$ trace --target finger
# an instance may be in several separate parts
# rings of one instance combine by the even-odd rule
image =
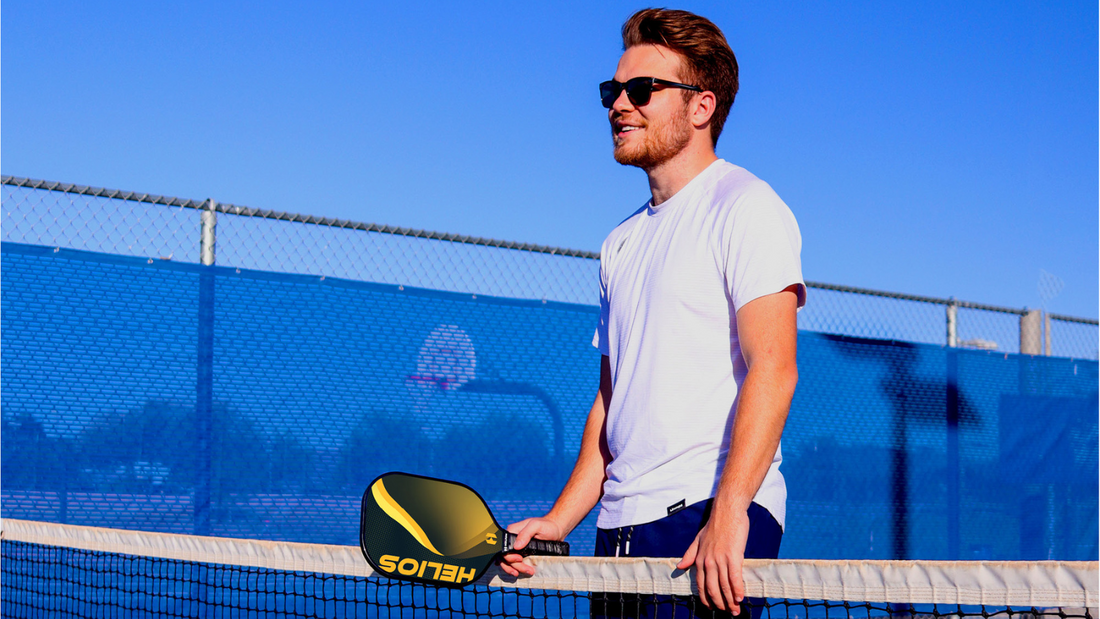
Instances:
[[[705,561],[700,561],[696,560],[694,563],[696,572],[696,584],[700,600],[705,607],[710,608],[711,606],[708,598],[706,581],[707,573],[705,566]]]
[[[732,567],[734,568],[731,573],[731,582],[733,589],[734,597],[737,604],[739,606],[746,596],[746,589],[743,577],[742,563],[738,562]]]
[[[517,559],[521,559],[520,555],[511,554],[502,556],[500,561],[498,563],[502,570],[506,573],[514,577],[519,576],[519,573],[515,566]]]
[[[719,568],[719,582],[724,606],[729,609],[730,612],[735,615],[740,613],[739,600],[735,599],[732,575],[732,571],[726,563],[722,562]]]
[[[694,563],[698,547],[698,538],[696,538],[687,550],[676,567],[677,569],[682,570],[689,568]]]
[[[518,576],[522,574],[530,576],[534,575],[535,571],[535,566],[523,562],[524,557],[517,554],[508,554],[503,557],[500,565],[503,570],[513,576]]]
[[[723,590],[723,581],[725,576],[724,565],[719,561],[711,560],[708,566],[708,574],[707,578],[708,592],[712,605],[721,610],[727,610],[727,605]]]
[[[533,576],[536,570],[535,566],[534,566],[523,561],[516,563],[512,566],[519,572],[528,576]]]

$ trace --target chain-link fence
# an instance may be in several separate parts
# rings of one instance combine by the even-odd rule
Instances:
[[[3,176],[3,241],[188,263],[201,262],[204,220],[207,229],[209,264],[259,271],[310,275],[491,296],[594,305],[598,299],[598,257],[596,253],[256,209],[206,200],[192,200]],[[799,315],[799,329],[815,332],[984,350],[1097,360],[1100,351],[1097,320],[967,302],[808,282],[813,299]]]
[[[122,528],[329,543],[355,543],[359,499],[373,476],[392,469],[463,481],[478,489],[505,523],[546,513],[570,471],[596,387],[600,355],[590,344],[598,312],[598,256],[589,253],[265,211],[230,205],[3,177],[0,321],[0,453],[3,459],[0,516]],[[799,316],[799,382],[783,438],[784,474],[789,483],[785,556],[810,558],[1081,559],[1096,555],[1097,379],[1097,321],[961,302],[811,283],[811,301]],[[592,547],[596,520],[592,514],[570,537],[582,555]]]

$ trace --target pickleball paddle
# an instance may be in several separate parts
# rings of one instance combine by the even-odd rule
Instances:
[[[569,555],[569,543],[534,539],[522,550],[513,549],[516,535],[505,530],[496,522],[484,500],[471,488],[460,483],[392,471],[375,479],[364,493],[362,504],[360,546],[367,560],[375,571],[392,578],[459,588],[477,580],[501,553],[515,552],[520,554]]]

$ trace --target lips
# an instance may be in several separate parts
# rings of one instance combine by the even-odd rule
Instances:
[[[618,137],[644,128],[640,126],[621,123],[615,122],[617,123],[613,123],[613,136]]]

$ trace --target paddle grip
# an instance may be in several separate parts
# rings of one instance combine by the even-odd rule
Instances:
[[[531,539],[523,549],[515,549],[514,544],[516,539],[516,535],[510,532],[505,532],[504,541],[504,553],[516,553],[524,556],[535,555],[569,556],[569,543],[562,541],[558,541],[535,539]]]

